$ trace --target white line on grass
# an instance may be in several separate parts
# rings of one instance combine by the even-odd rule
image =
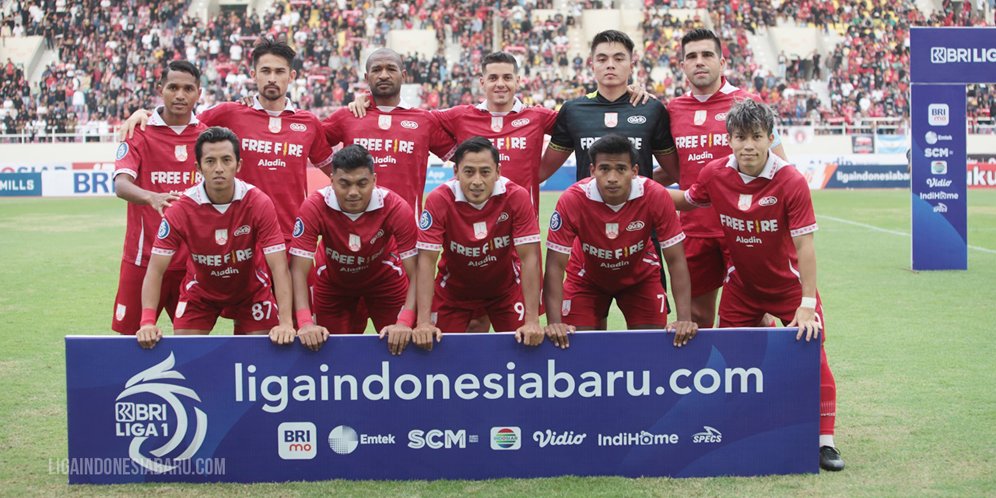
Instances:
[[[895,230],[887,229],[863,223],[821,214],[819,217],[842,223],[861,227],[880,232],[906,237],[910,237],[910,233]],[[968,245],[967,248],[991,254],[996,254],[996,250],[986,248],[972,245]]]

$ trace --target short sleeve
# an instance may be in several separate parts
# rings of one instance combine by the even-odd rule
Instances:
[[[675,142],[671,132],[669,111],[661,102],[656,102],[660,107],[660,117],[652,136],[652,151],[656,154],[667,154],[675,151]]]
[[[142,152],[140,144],[144,142],[144,132],[138,130],[133,137],[119,144],[115,156],[115,169],[113,175],[126,174],[134,179],[138,178],[142,162]]]
[[[432,191],[426,199],[425,206],[419,218],[418,225],[419,230],[416,247],[421,250],[436,251],[442,251],[445,233],[446,216],[447,212],[445,199],[441,189],[447,187],[443,186]]]
[[[185,217],[183,213],[182,204],[178,203],[175,207],[166,210],[164,216],[161,220],[151,252],[154,255],[168,256],[172,257],[179,249],[183,243],[184,239],[183,232]]]
[[[343,142],[344,133],[343,132],[343,119],[348,111],[345,107],[334,112],[321,123],[322,127],[327,143],[330,147],[334,147]]]
[[[273,204],[269,197],[261,191],[256,189],[258,195],[254,196],[252,208],[257,232],[257,243],[262,249],[264,255],[270,254],[286,250],[285,240],[282,232],[279,226]]]
[[[417,253],[416,245],[418,238],[414,222],[414,213],[412,208],[403,200],[392,193],[391,195],[394,199],[392,211],[387,220],[389,230],[393,234],[399,255],[402,260],[414,257]]]
[[[289,252],[292,255],[312,259],[314,256],[317,245],[321,220],[321,213],[310,196],[301,204],[298,215],[294,224]]]
[[[309,153],[309,159],[314,166],[321,169],[331,165],[333,153],[327,139],[321,124],[316,118],[312,117],[311,124],[316,131],[313,135],[311,146]]]
[[[565,104],[557,115],[554,124],[549,145],[552,149],[564,152],[572,152],[574,149],[574,144],[570,133],[569,122],[571,105]]]
[[[544,107],[540,107],[540,112],[542,116],[542,126],[544,134],[551,134],[554,132],[557,121],[558,113],[555,111]]]
[[[432,113],[427,114],[430,125],[431,134],[429,138],[429,150],[438,157],[445,159],[451,154],[457,145],[453,135],[445,129],[436,115]]]
[[[803,176],[792,167],[791,173],[793,173],[786,183],[784,192],[785,202],[785,211],[791,236],[796,237],[814,232],[818,230],[810,191],[808,185]],[[784,171],[784,175],[790,171]]]
[[[571,248],[577,236],[577,230],[574,219],[577,213],[575,211],[576,204],[572,200],[571,191],[577,187],[573,186],[562,195],[558,201],[554,211],[551,215],[547,240],[547,248],[558,253],[571,254]]]
[[[230,110],[230,107],[234,105],[240,105],[242,104],[228,103],[220,103],[202,111],[197,114],[197,119],[206,126],[224,126],[226,123],[224,117],[231,114],[226,110]]]
[[[670,195],[665,188],[649,181],[647,183],[650,188],[652,203],[655,219],[655,230],[662,249],[670,247],[684,240],[685,236],[682,230],[681,224],[676,213],[676,209]]]
[[[512,232],[513,242],[515,246],[534,243],[539,243],[541,239],[537,218],[533,210],[529,194],[525,189],[520,188],[512,190],[508,200],[513,215],[513,227]]]
[[[684,193],[685,200],[694,206],[699,207],[709,207],[711,203],[709,188],[715,177],[717,167],[713,164],[709,164],[700,171],[697,181]]]

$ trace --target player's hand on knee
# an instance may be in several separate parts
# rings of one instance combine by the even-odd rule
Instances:
[[[527,322],[516,330],[515,337],[516,342],[528,346],[537,346],[541,344],[544,338],[544,329],[536,322],[531,323]]]
[[[554,344],[556,346],[565,349],[569,347],[568,335],[575,333],[575,328],[574,326],[562,323],[555,323],[553,324],[548,324],[545,330],[546,334]]]
[[[296,333],[295,329],[290,325],[277,325],[270,330],[269,337],[273,344],[284,345],[293,343]]]
[[[326,341],[329,335],[327,328],[316,325],[308,325],[298,330],[297,335],[303,345],[313,351],[318,351]]]
[[[144,349],[150,349],[154,347],[161,338],[162,336],[161,330],[156,325],[145,325],[140,328],[136,334],[136,338],[140,346]]]
[[[388,338],[388,346],[389,352],[393,355],[400,355],[411,341],[412,333],[412,329],[404,325],[397,324],[383,327],[379,334],[380,339]]]
[[[804,336],[807,342],[818,337],[822,326],[814,308],[803,307],[799,307],[796,312],[793,320],[786,327],[793,327],[798,326],[799,330],[795,339],[800,341]]]
[[[442,335],[441,330],[433,325],[419,325],[413,330],[412,339],[416,346],[426,350],[431,351],[433,346],[433,339],[437,342],[441,341]]]
[[[667,330],[675,334],[673,345],[676,347],[681,347],[687,344],[697,333],[698,329],[698,325],[696,322],[689,320],[679,320],[668,325]]]

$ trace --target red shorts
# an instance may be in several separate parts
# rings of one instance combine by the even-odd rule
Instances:
[[[794,318],[802,297],[802,289],[800,284],[793,291],[782,294],[777,297],[768,298],[749,291],[736,281],[732,279],[724,285],[719,307],[719,327],[723,328],[738,327],[755,327],[761,320],[764,314],[768,313],[776,317],[785,325],[791,322]],[[817,291],[816,318],[823,327],[821,337],[825,340],[826,323],[821,299]]]
[[[279,324],[278,311],[276,300],[269,285],[260,287],[249,296],[235,302],[211,302],[190,291],[189,285],[185,282],[181,290],[174,320],[174,329],[212,330],[219,316],[234,320],[234,335],[244,335],[250,332],[268,331]]]
[[[598,326],[607,317],[612,299],[616,300],[617,305],[623,313],[628,327],[651,326],[663,328],[667,325],[667,297],[660,280],[656,274],[635,285],[610,293],[573,274],[569,274],[564,284],[562,312],[562,322],[579,327],[592,328]]]
[[[115,306],[111,328],[116,332],[126,335],[134,335],[140,327],[141,315],[141,294],[142,286],[147,269],[122,260],[119,275],[119,285],[115,301]],[[164,309],[172,320],[180,292],[180,285],[186,273],[184,269],[166,270],[163,276],[160,292],[160,299],[157,309],[157,318]]]
[[[466,332],[471,319],[486,315],[490,318],[493,329],[498,332],[504,332],[515,331],[524,324],[525,310],[521,287],[517,285],[504,292],[497,293],[495,298],[488,300],[460,300],[448,297],[446,293],[440,293],[437,285],[433,303],[431,320],[443,333]]]
[[[729,254],[723,238],[708,238],[688,236],[684,241],[684,249],[691,282],[691,296],[696,297],[714,291],[722,286],[728,266]]]
[[[313,305],[312,309],[316,316],[316,323],[327,328],[331,334],[363,334],[366,328],[368,317],[372,319],[375,327],[378,331],[387,326],[396,323],[398,315],[403,307],[409,284],[408,277],[403,273],[390,272],[384,274],[377,286],[367,286],[349,289],[331,284],[324,280],[319,280],[315,285],[313,291]]]

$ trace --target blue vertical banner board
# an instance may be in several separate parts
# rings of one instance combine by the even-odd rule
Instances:
[[[318,353],[296,344],[277,348],[265,337],[165,337],[153,350],[141,350],[133,338],[66,337],[69,483],[182,482],[244,482],[341,479],[468,479],[594,475],[694,477],[728,475],[744,476],[818,472],[819,343],[795,340],[795,331],[787,329],[726,329],[702,332],[684,348],[672,347],[673,336],[660,331],[579,333],[572,336],[570,349],[562,350],[547,342],[533,349],[515,343],[512,334],[448,335],[430,353],[411,346],[400,356],[389,356],[385,343],[374,336],[333,336]]]

